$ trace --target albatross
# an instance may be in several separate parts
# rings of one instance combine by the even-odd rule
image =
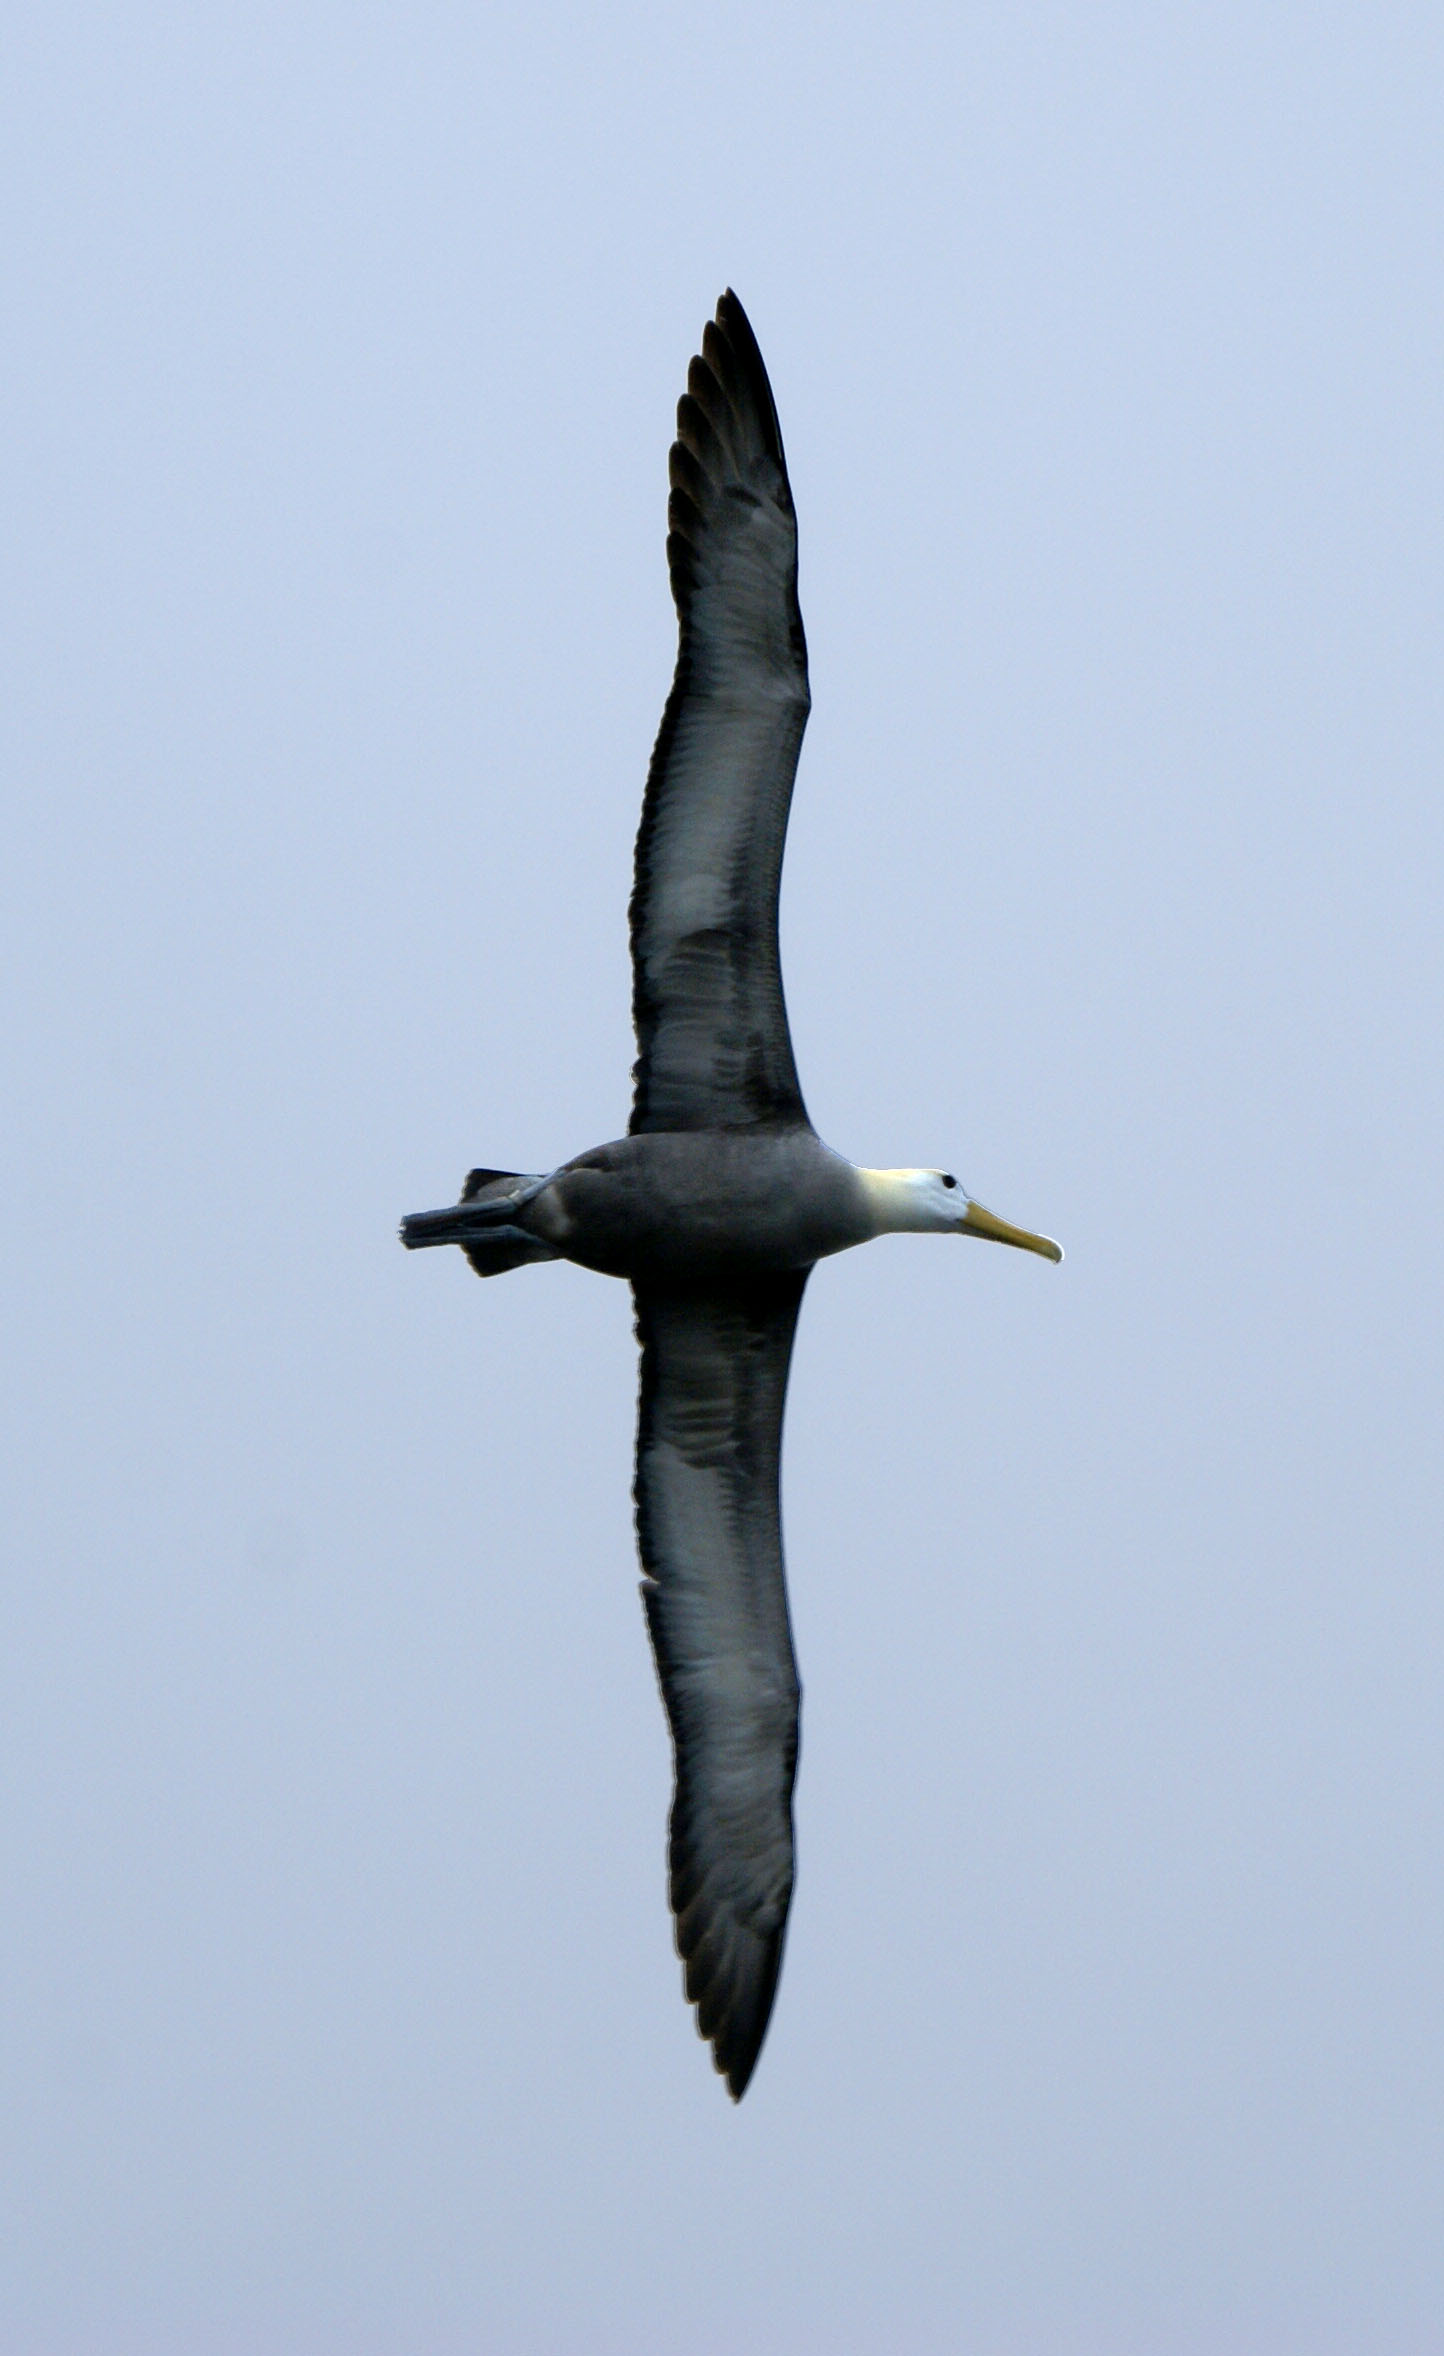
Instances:
[[[798,590],[797,530],[777,414],[759,347],[739,300],[726,291],[691,363],[670,455],[667,556],[680,629],[677,664],[650,766],[636,846],[630,925],[636,1058],[629,1133],[544,1174],[473,1169],[457,1204],[405,1218],[400,1235],[409,1249],[456,1244],[482,1278],[559,1257],[632,1284],[641,1357],[634,1497],[644,1605],[674,1751],[668,1885],[687,1998],[734,2099],[752,2076],[774,2003],[794,1878],[793,1791],[798,1758],[800,1693],[785,1586],[779,1486],[781,1431],[790,1357],[804,1287],[817,1261],[889,1232],[972,1236],[1061,1260],[1058,1244],[1000,1219],[942,1169],[857,1167],[820,1141],[804,1108],[784,1004],[777,933],[780,873],[794,777],[811,700]]]

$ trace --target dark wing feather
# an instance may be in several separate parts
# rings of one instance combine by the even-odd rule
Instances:
[[[798,603],[796,524],[776,413],[762,358],[741,304],[727,292],[691,366],[670,461],[668,563],[679,620],[679,659],[652,760],[637,843],[630,917],[637,1060],[632,1131],[744,1126],[805,1120],[783,1000],[776,924],[780,870],[797,757],[809,707],[806,649]]]
[[[670,1829],[670,1893],[687,1994],[734,2097],[741,2098],[755,2065],[776,1990],[793,1879],[792,1794],[798,1751],[799,1692],[785,1590],[779,1495],[781,1428],[790,1354],[806,1273],[720,1294],[636,1292],[637,1330],[642,1352],[635,1496],[645,1606],[674,1744],[675,1786]]]

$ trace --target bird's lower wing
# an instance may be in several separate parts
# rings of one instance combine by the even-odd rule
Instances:
[[[635,1292],[641,1371],[635,1498],[645,1606],[674,1744],[676,1777],[670,1829],[670,1893],[688,1996],[735,2098],[745,2090],[764,2036],[777,1983],[793,1879],[792,1793],[798,1753],[799,1690],[787,1608],[780,1526],[779,1463],[785,1385],[805,1273],[721,1292]]]

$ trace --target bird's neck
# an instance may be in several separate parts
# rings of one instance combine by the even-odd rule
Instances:
[[[862,1187],[872,1236],[905,1232],[947,1232],[950,1223],[940,1218],[931,1195],[932,1172],[912,1168],[882,1169],[856,1167],[856,1176]]]

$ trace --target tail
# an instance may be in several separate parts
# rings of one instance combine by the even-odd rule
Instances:
[[[494,1276],[530,1262],[558,1258],[557,1251],[516,1222],[526,1206],[547,1182],[548,1174],[529,1174],[477,1169],[469,1173],[459,1203],[445,1209],[409,1215],[402,1222],[399,1235],[408,1250],[455,1243],[462,1248],[475,1273],[483,1277]]]

